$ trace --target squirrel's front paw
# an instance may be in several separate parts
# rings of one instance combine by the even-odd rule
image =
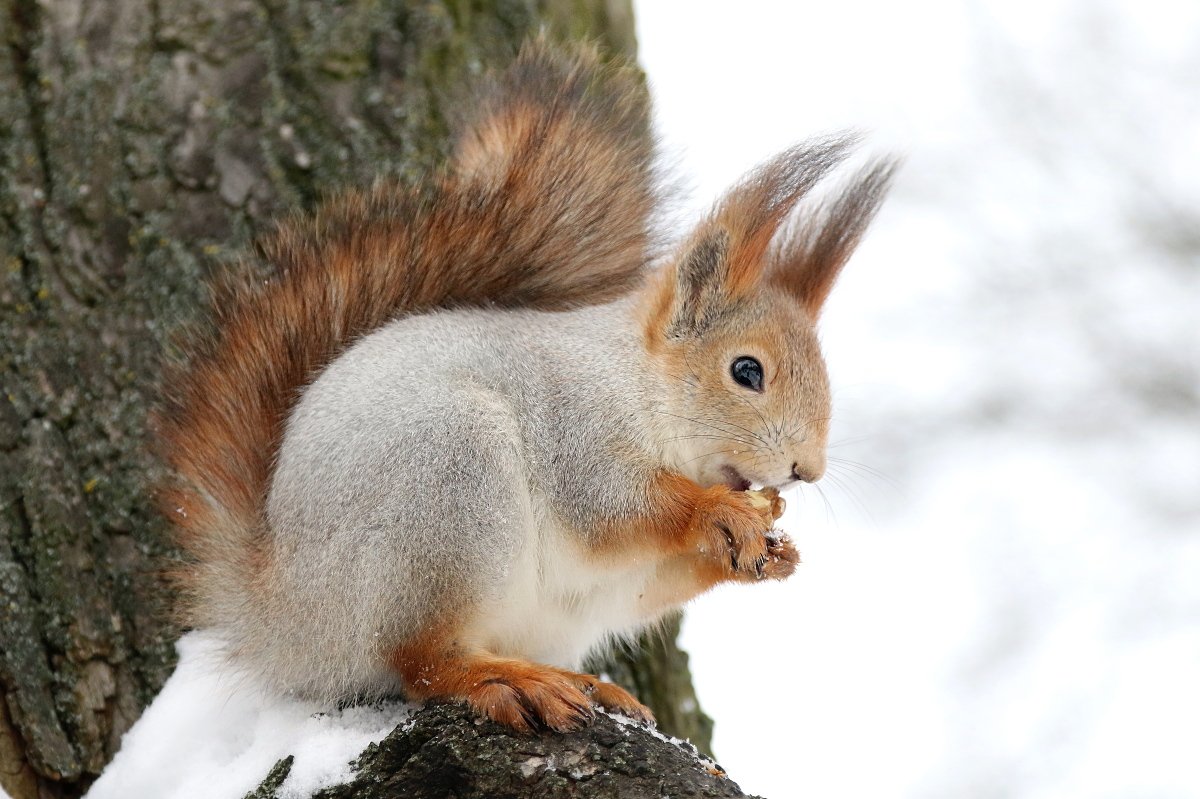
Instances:
[[[728,573],[729,578],[741,580],[783,579],[793,572],[799,556],[789,538],[772,529],[773,522],[783,513],[784,503],[775,489],[764,489],[760,491],[734,491],[718,486],[707,507],[697,508],[703,528],[700,545],[701,553],[716,559]]]
[[[782,580],[790,576],[795,570],[800,561],[800,555],[794,544],[788,536],[778,531],[771,531],[767,536],[767,554],[763,569],[762,578]]]

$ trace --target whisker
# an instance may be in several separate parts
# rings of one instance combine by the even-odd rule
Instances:
[[[726,425],[743,431],[759,439],[765,446],[769,443],[756,433],[750,429],[722,419],[717,419],[714,417],[701,417],[711,421]]]
[[[719,419],[715,417],[706,416],[702,418],[716,424],[720,424],[740,430],[748,434],[758,440],[765,446],[770,446],[769,442],[756,432],[745,427],[724,419]],[[688,385],[698,385],[699,378],[688,362],[689,373],[696,383],[689,383],[684,377],[672,376]],[[677,418],[686,418],[690,421],[703,424],[699,418],[683,417],[681,416]]]
[[[828,448],[833,448],[856,443],[878,437],[874,435],[863,435],[839,440],[839,441],[828,444]]]
[[[832,474],[827,474],[826,479],[828,480],[848,497],[862,516],[872,524],[876,524],[876,520],[872,512],[854,489],[852,485],[841,479],[838,475]]]
[[[806,420],[801,422],[787,434],[787,438],[791,438],[797,432],[803,428],[820,422],[831,421],[833,417],[829,417],[815,418]]]
[[[826,523],[832,523],[835,515],[832,504],[820,485],[814,483],[813,485],[816,489],[824,504],[826,512]]]
[[[767,430],[769,435],[776,436],[776,442],[778,444],[777,431],[773,431],[772,425],[758,409],[746,398],[735,392],[729,391],[729,393],[748,407],[756,414],[766,430]],[[771,447],[771,445],[764,440],[764,444]]]
[[[885,473],[866,464],[851,460],[829,456],[827,458],[830,465],[838,468],[850,470],[860,476],[874,478],[886,484],[891,488],[895,489],[899,488],[899,482]]]
[[[756,446],[753,443],[740,438],[736,438],[731,432],[694,418],[655,409],[651,409],[656,413],[669,416],[694,423],[714,430],[721,434],[729,436],[731,440],[737,440],[751,447]]]
[[[694,460],[719,454],[726,454],[739,452],[737,450],[729,449],[719,450],[702,454],[682,462],[685,464],[693,462]]]
[[[740,439],[728,436],[724,436],[709,434],[691,434],[672,437],[664,440],[667,441],[672,441],[692,439],[704,439],[721,440],[736,443],[742,443],[753,449],[756,448],[753,444],[749,444]]]
[[[768,442],[759,435],[753,431],[727,421],[713,417],[699,417],[713,424],[725,425],[744,432],[758,441],[764,446],[768,446]],[[731,435],[741,435],[731,430],[727,432]]]

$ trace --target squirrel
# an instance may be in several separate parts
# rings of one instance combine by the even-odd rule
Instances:
[[[483,82],[455,138],[447,164],[417,187],[393,181],[331,197],[313,213],[284,219],[213,293],[213,330],[191,338],[169,377],[155,427],[173,479],[161,497],[183,555],[176,572],[186,624],[220,630],[232,661],[284,692],[335,702],[384,696],[464,701],[481,715],[518,730],[578,728],[601,707],[652,722],[652,714],[630,692],[578,670],[585,656],[607,642],[628,638],[717,583],[786,579],[799,561],[792,541],[772,528],[784,509],[778,488],[823,475],[831,399],[815,325],[835,279],[874,214],[895,171],[891,159],[870,161],[808,213],[797,204],[851,153],[855,137],[835,135],[793,147],[758,167],[731,189],[673,252],[656,254],[655,216],[661,203],[648,94],[635,66],[605,60],[592,45],[564,48],[539,38],[526,43],[511,66]]]

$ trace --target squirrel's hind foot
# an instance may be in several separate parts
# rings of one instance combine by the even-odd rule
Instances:
[[[653,713],[624,689],[591,676],[514,658],[504,658],[482,653],[467,655],[415,647],[401,647],[393,654],[392,663],[404,680],[407,695],[414,699],[450,699],[464,701],[482,716],[519,731],[530,732],[543,727],[563,733],[581,728],[594,719],[596,706],[626,715],[640,721],[653,723]]]
[[[497,722],[526,733],[542,726],[559,732],[568,732],[586,725],[594,717],[594,709],[588,697],[573,680],[554,671],[529,663],[517,661],[503,665],[489,663],[478,676],[484,678],[467,688],[462,698],[478,713]]]

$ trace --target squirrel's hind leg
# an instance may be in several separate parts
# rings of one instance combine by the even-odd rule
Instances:
[[[593,717],[596,705],[644,721],[653,722],[653,714],[628,692],[616,685],[601,682],[597,677],[519,659],[502,657],[479,651],[467,652],[441,637],[419,642],[402,644],[393,651],[390,661],[403,680],[407,695],[413,699],[447,699],[465,702],[478,713],[499,723],[524,732],[543,727],[563,732],[581,728]]]

